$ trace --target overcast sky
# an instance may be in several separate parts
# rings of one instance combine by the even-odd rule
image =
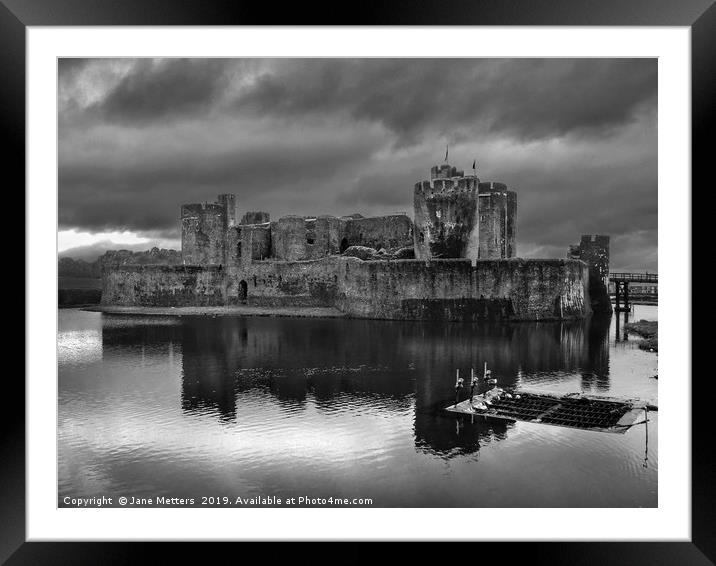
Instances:
[[[412,216],[413,183],[429,176],[430,166],[443,162],[446,144],[450,145],[450,163],[469,172],[475,158],[481,179],[505,182],[518,193],[518,255],[524,257],[564,257],[569,244],[578,242],[581,233],[610,234],[613,270],[657,270],[657,59],[61,59],[59,66],[59,204],[60,252],[75,257],[89,257],[108,248],[148,249],[154,245],[179,248],[179,208],[182,203],[213,201],[218,193],[235,192],[240,211],[265,210],[275,219],[286,214],[349,214],[357,211],[366,216],[406,211]]]

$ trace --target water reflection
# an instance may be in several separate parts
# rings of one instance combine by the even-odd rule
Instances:
[[[472,367],[479,373],[486,361],[501,386],[541,386],[546,380],[580,378],[582,390],[609,390],[609,317],[573,322],[506,324],[450,324],[367,321],[186,317],[170,323],[161,319],[133,324],[108,323],[102,326],[102,346],[107,353],[126,347],[144,352],[177,345],[181,352],[181,409],[185,414],[232,424],[240,417],[243,406],[251,406],[252,415],[268,403],[278,407],[289,417],[306,410],[308,399],[319,414],[342,413],[346,416],[370,413],[384,417],[412,413],[414,421],[414,443],[418,450],[442,457],[476,453],[482,444],[505,439],[512,425],[502,421],[475,419],[465,427],[462,419],[440,411],[453,396],[454,373],[457,368],[467,377]]]
[[[658,413],[651,416],[646,447],[645,431],[637,427],[621,435],[457,416],[441,411],[454,397],[455,369],[468,379],[471,367],[479,372],[486,361],[501,385],[519,385],[561,392],[602,390],[609,395],[656,399],[656,354],[643,352],[633,338],[615,345],[608,319],[577,322],[476,325],[323,319],[233,318],[107,316],[75,310],[61,310],[58,341],[58,489],[60,496],[114,494],[200,496],[210,492],[247,495],[372,497],[380,507],[652,506],[656,505]],[[635,318],[656,315],[637,311]]]

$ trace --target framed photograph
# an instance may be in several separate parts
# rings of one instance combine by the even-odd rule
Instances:
[[[316,20],[312,10],[278,15],[216,4],[160,8],[158,4],[6,3],[2,8],[5,124],[15,146],[7,161],[25,187],[26,249],[26,355],[25,410],[7,425],[6,520],[2,557],[10,563],[97,562],[110,554],[134,561],[147,541],[481,541],[480,557],[504,558],[526,548],[543,563],[714,563],[713,463],[709,457],[708,386],[691,380],[691,177],[705,171],[706,147],[700,138],[712,125],[715,9],[707,0],[679,6],[600,5],[546,3],[528,12],[496,3],[424,4],[419,9],[376,6],[352,22]]]

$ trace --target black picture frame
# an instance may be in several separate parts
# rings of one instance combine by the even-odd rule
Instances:
[[[25,187],[25,35],[27,26],[156,25],[471,25],[652,26],[686,26],[691,28],[692,82],[692,186],[702,183],[705,191],[712,158],[708,143],[713,136],[716,101],[716,5],[713,0],[507,0],[478,0],[366,1],[353,5],[343,4],[344,10],[328,9],[319,4],[294,3],[280,6],[237,1],[175,0],[0,0],[0,57],[2,73],[0,84],[0,111],[5,142],[9,142],[5,154],[6,181],[9,187]],[[479,543],[480,549],[454,548],[454,543],[444,543],[438,552],[449,552],[456,559],[494,560],[510,564],[526,553],[533,564],[716,564],[716,470],[710,419],[713,377],[704,374],[692,381],[690,375],[668,376],[692,387],[692,538],[690,542],[620,543],[616,542],[524,543]],[[2,480],[0,484],[0,560],[10,564],[115,564],[144,561],[151,551],[161,551],[165,564],[175,557],[207,559],[206,550],[168,543],[25,543],[25,387],[16,375],[6,374],[5,396],[13,400],[14,412],[3,411],[2,444]],[[376,550],[374,544],[350,543],[355,548],[321,552],[329,560],[361,561]],[[289,543],[269,550],[271,561],[305,555],[305,547]],[[682,307],[691,310],[691,303],[686,299]]]

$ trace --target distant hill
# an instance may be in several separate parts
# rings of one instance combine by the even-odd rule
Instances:
[[[58,260],[58,277],[86,278],[100,278],[102,267],[135,264],[153,264],[172,265],[181,264],[181,252],[170,249],[160,249],[155,247],[150,250],[142,251],[120,250],[108,250],[94,261],[90,262],[80,259],[75,259],[68,257],[63,257]]]
[[[82,260],[77,260],[67,257],[59,258],[58,265],[58,277],[85,278],[100,278],[100,267],[98,261],[93,262],[89,262]]]

